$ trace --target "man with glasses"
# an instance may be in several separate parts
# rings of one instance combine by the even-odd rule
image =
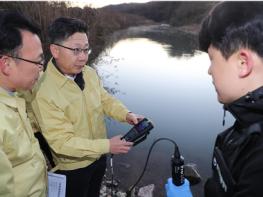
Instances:
[[[16,96],[16,91],[21,90],[31,90],[38,79],[40,71],[43,69],[43,54],[41,42],[39,37],[40,31],[36,25],[19,13],[8,11],[0,11],[0,112],[0,192],[0,196],[5,197],[9,197],[13,196],[20,197],[28,196],[43,197],[47,195],[46,186],[46,165],[44,157],[41,152],[38,142],[34,137],[33,131],[27,116],[25,106],[25,100]]]
[[[98,197],[103,176],[105,172],[106,164],[106,159],[105,154],[110,153],[115,154],[126,153],[130,150],[132,143],[121,140],[119,135],[107,140],[104,116],[107,115],[119,121],[123,121],[131,124],[135,124],[143,117],[129,112],[127,108],[119,101],[106,92],[101,83],[96,71],[86,65],[90,51],[89,43],[87,35],[87,25],[81,20],[70,18],[62,17],[55,20],[49,27],[50,50],[53,57],[49,62],[43,77],[43,81],[34,101],[32,105],[42,131],[51,148],[58,173],[66,175],[67,179],[66,192],[66,197]]]

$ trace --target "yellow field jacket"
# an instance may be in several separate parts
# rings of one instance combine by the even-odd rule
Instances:
[[[34,85],[33,89],[31,90],[25,90],[27,91],[21,90],[17,91],[16,95],[24,99],[26,103],[26,111],[32,127],[33,131],[36,132],[41,131],[40,127],[38,123],[32,108],[32,106],[31,104],[36,95],[36,91],[37,92],[39,88],[43,78],[42,77],[43,73],[41,70],[40,74],[39,79]]]
[[[44,157],[41,152],[38,142],[34,136],[32,128],[26,114],[25,103],[24,99],[9,95],[8,92],[0,88],[0,161],[0,197],[46,197],[47,193],[47,182],[46,165]]]
[[[50,61],[43,76],[41,84],[35,98],[32,103],[33,109],[44,136],[47,140],[52,150],[53,156],[58,169],[63,170],[71,170],[85,167],[97,160],[101,155],[109,152],[109,140],[107,140],[104,116],[107,115],[119,121],[126,121],[126,116],[128,112],[127,108],[119,101],[106,92],[101,83],[95,70],[85,65],[83,72],[83,76],[85,83],[85,89],[82,91],[74,81],[68,78],[59,72],[52,62]]]

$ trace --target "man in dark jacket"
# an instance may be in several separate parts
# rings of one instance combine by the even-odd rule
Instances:
[[[200,49],[208,53],[211,63],[208,72],[211,76],[218,96],[218,101],[224,105],[224,109],[230,112],[236,119],[234,125],[219,135],[216,140],[212,161],[213,176],[207,180],[205,187],[205,196],[210,197],[263,197],[263,88],[263,2],[224,2],[218,4],[203,21],[199,37]],[[177,196],[183,197],[189,195],[190,191],[181,190],[181,188],[168,183],[166,188],[168,197]]]

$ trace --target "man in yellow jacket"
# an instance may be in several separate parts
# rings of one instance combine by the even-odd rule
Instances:
[[[66,175],[67,179],[66,194],[67,197],[99,197],[99,192],[106,165],[106,158],[104,154],[109,153],[115,154],[126,153],[130,150],[132,143],[121,140],[119,135],[107,140],[104,116],[107,115],[119,121],[127,122],[131,124],[135,124],[143,117],[129,112],[127,108],[119,101],[105,91],[95,70],[85,65],[88,59],[90,49],[87,34],[87,25],[82,21],[77,19],[61,17],[55,20],[49,27],[50,49],[53,57],[49,62],[46,70],[43,76],[43,80],[34,100],[32,104],[34,112],[37,118],[42,131],[52,150],[54,160],[59,170],[56,172]]]
[[[41,42],[39,36],[40,31],[36,25],[22,15],[15,12],[5,11],[0,11],[0,112],[0,192],[0,197],[43,197],[47,196],[47,184],[46,165],[44,157],[41,152],[38,142],[34,137],[33,131],[27,116],[25,108],[25,100],[16,96],[16,90],[30,90],[38,79],[39,73],[43,68],[43,54]]]

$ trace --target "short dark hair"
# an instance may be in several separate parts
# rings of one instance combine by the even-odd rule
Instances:
[[[75,33],[79,32],[86,33],[87,33],[87,26],[85,22],[83,20],[74,18],[64,17],[59,17],[52,22],[48,28],[48,34],[50,43],[57,43],[61,42],[65,40]]]
[[[224,2],[217,4],[203,21],[199,35],[199,44],[200,50],[207,52],[210,45],[211,45],[220,51],[225,59],[227,59],[241,47],[245,47],[250,49],[257,53],[259,56],[263,57],[263,2],[248,2]]]
[[[38,35],[40,38],[40,29],[37,24],[22,14],[16,11],[6,10],[0,10],[0,55],[9,54],[14,54],[19,51],[18,50],[22,44],[22,41],[21,30],[25,30],[29,31],[34,34]]]

